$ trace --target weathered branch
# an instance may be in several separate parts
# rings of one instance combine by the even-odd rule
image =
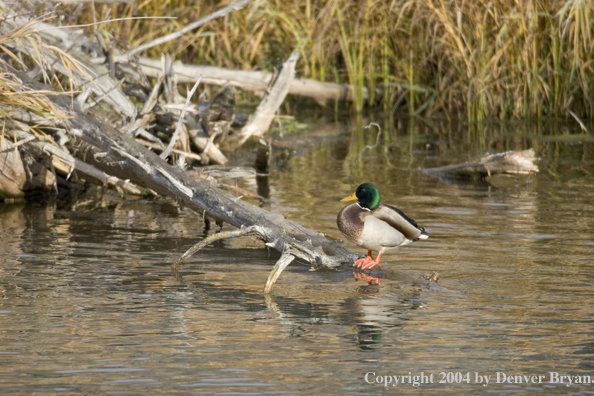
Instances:
[[[423,173],[434,176],[445,176],[470,178],[475,177],[484,177],[496,174],[532,174],[539,171],[538,167],[535,163],[537,160],[533,149],[519,151],[510,151],[502,153],[487,155],[480,159],[474,161],[440,167],[421,169]]]
[[[9,141],[4,137],[0,139],[0,198],[20,198],[24,197],[23,187],[26,181],[24,166],[19,153]]]
[[[212,243],[216,241],[238,237],[243,236],[256,236],[258,237],[263,234],[257,226],[252,226],[248,227],[244,227],[238,230],[229,232],[220,232],[212,235],[204,239],[193,246],[184,253],[172,266],[172,270],[176,271],[180,265],[198,251]]]
[[[201,156],[197,154],[176,149],[172,149],[171,152],[176,153],[174,154],[182,155],[188,158],[193,159],[197,161],[201,161],[202,160]],[[153,150],[163,151],[163,147],[159,146],[158,144],[145,141],[141,139],[136,139],[136,141],[144,146]]]
[[[179,83],[194,83],[198,77],[202,75],[202,82],[206,84],[221,85],[227,84],[236,88],[263,94],[269,85],[273,77],[272,73],[264,71],[251,71],[235,70],[212,66],[190,65],[176,61],[173,65],[173,70],[177,75]],[[289,87],[288,94],[314,98],[320,105],[325,105],[330,101],[341,100],[352,101],[355,96],[356,89],[352,85],[323,82],[307,79],[293,79]],[[161,61],[145,57],[138,57],[137,62],[144,74],[149,77],[157,77],[161,72]],[[363,86],[362,97],[365,101],[369,99],[369,91]],[[125,59],[116,57],[116,61],[125,61]]]
[[[56,156],[60,161],[68,166],[68,175],[76,170],[82,176],[95,180],[104,185],[110,185],[131,194],[138,195],[142,193],[136,186],[129,182],[107,174],[93,166],[90,165],[71,155],[66,151],[51,143],[40,141],[33,135],[25,130],[27,126],[23,124],[20,129],[16,128],[9,130],[10,134],[14,134],[20,141],[26,141],[26,144],[41,153],[45,153],[49,156]],[[53,165],[57,166],[56,161]]]
[[[224,239],[228,239],[241,236],[254,236],[262,238],[266,232],[256,225],[253,225],[236,231],[228,232],[221,232],[208,237],[196,244],[184,253],[172,266],[172,270],[176,271],[181,264],[199,250],[216,241]],[[285,249],[270,273],[264,288],[264,293],[269,294],[281,273],[289,264],[295,260],[296,256],[300,257],[304,254],[308,254],[297,244],[290,242]]]
[[[160,158],[166,159],[169,155],[173,149],[180,133],[182,129],[182,126],[184,122],[185,116],[187,109],[192,97],[196,90],[200,82],[200,77],[195,83],[192,89],[188,92],[186,100],[180,116],[177,124],[176,129],[168,145],[165,150],[161,153]]]
[[[255,112],[250,117],[247,123],[242,129],[238,135],[238,140],[237,145],[241,145],[252,136],[260,137],[267,132],[273,120],[278,109],[284,100],[288,91],[290,85],[294,77],[296,63],[299,57],[299,53],[294,51],[288,59],[283,65],[282,69],[270,90],[261,101]]]
[[[282,272],[290,263],[294,261],[295,255],[291,254],[288,250],[284,251],[278,261],[277,261],[270,274],[265,285],[264,292],[265,294],[269,294],[273,286]]]
[[[31,143],[37,146],[42,150],[52,154],[56,156],[70,167],[70,172],[77,170],[81,174],[97,180],[105,185],[111,185],[124,191],[131,194],[138,195],[142,193],[138,188],[126,180],[122,180],[116,177],[109,175],[77,158],[73,157],[68,153],[55,146],[48,143],[37,142]]]

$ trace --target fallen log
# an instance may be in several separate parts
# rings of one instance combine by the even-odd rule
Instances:
[[[226,85],[263,95],[274,77],[273,73],[265,71],[249,71],[228,69],[220,67],[184,64],[176,60],[173,64],[173,70],[176,74],[178,83],[193,83],[202,75],[202,83],[216,85]],[[352,85],[323,82],[307,79],[293,79],[289,87],[288,94],[309,97],[324,106],[330,101],[342,100],[351,102],[355,96],[356,90]],[[143,74],[149,77],[157,77],[161,69],[161,61],[146,57],[138,57],[136,61]],[[369,100],[369,91],[363,86],[362,95],[363,100]],[[127,62],[127,58],[115,56],[115,61]],[[104,58],[95,58],[93,62],[102,62]]]
[[[57,146],[48,142],[38,141],[35,136],[25,130],[28,126],[24,125],[20,128],[17,126],[9,132],[15,136],[20,140],[25,139],[31,139],[26,143],[29,148],[35,149],[38,158],[43,153],[51,154],[53,166],[62,170],[68,175],[76,171],[87,179],[96,181],[103,185],[110,185],[115,187],[118,191],[140,196],[142,192],[135,186],[128,181],[111,176],[71,155]]]
[[[420,169],[423,173],[433,176],[442,176],[464,178],[482,178],[498,174],[511,174],[515,175],[519,174],[526,175],[535,173],[539,171],[538,166],[534,163],[538,160],[536,157],[533,149],[519,151],[508,151],[508,152],[486,155],[481,159],[460,164],[451,165],[440,167]]]

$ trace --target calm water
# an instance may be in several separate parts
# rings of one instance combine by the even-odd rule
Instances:
[[[282,275],[269,298],[261,293],[265,280],[279,254],[248,238],[216,243],[193,257],[182,269],[182,278],[172,276],[168,265],[205,234],[201,218],[167,200],[123,200],[107,192],[49,204],[0,204],[0,394],[222,394],[226,395],[426,393],[476,394],[488,391],[500,394],[537,393],[594,393],[594,385],[551,383],[551,374],[594,377],[594,143],[591,135],[582,135],[579,128],[560,126],[508,126],[466,130],[449,126],[397,124],[381,136],[379,146],[356,159],[363,146],[375,144],[376,132],[362,129],[356,122],[351,125],[319,124],[307,135],[287,137],[294,152],[288,159],[277,149],[270,185],[270,209],[334,238],[341,238],[334,221],[343,197],[352,193],[359,183],[370,180],[380,186],[383,201],[397,205],[426,228],[431,238],[383,255],[383,278],[379,286],[355,280],[351,270],[309,272],[307,266],[292,263]],[[465,161],[492,152],[533,147],[540,158],[541,173],[531,178],[497,178],[490,183],[445,181],[420,174],[415,169]],[[416,275],[437,270],[439,287],[429,289],[402,282],[391,275],[395,268]],[[386,388],[375,381],[409,374],[426,376],[419,387],[407,382]],[[497,372],[510,376],[543,376],[542,383],[496,383]],[[247,177],[228,182],[256,191],[256,181]],[[490,383],[483,388],[478,376],[490,376]]]

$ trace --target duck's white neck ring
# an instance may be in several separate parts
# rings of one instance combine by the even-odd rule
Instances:
[[[360,209],[368,211],[371,211],[371,209],[363,207],[357,202],[356,204]]]

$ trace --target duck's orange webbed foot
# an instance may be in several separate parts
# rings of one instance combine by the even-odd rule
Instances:
[[[369,249],[366,257],[361,259],[356,260],[353,266],[357,268],[367,268],[364,266],[366,266],[370,263],[374,262],[372,255],[372,253]]]
[[[362,270],[369,269],[373,268],[379,265],[382,253],[379,253],[376,259],[367,261],[360,266],[360,267]]]
[[[360,268],[364,268],[370,263],[374,262],[374,260],[368,256],[366,257],[358,260],[357,259],[353,265],[353,267]]]

